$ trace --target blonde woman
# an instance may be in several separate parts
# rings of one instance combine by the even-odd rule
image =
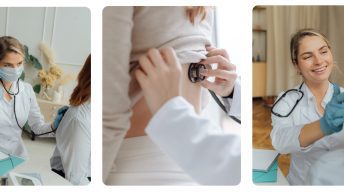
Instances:
[[[310,168],[316,161],[319,158],[330,151],[344,148],[343,137],[344,107],[344,97],[343,88],[340,89],[338,85],[330,82],[329,79],[334,67],[333,57],[330,44],[326,37],[322,34],[312,29],[304,29],[297,32],[293,37],[290,44],[291,58],[294,66],[303,79],[302,83],[294,89],[281,93],[272,110],[272,122],[273,128],[271,134],[272,143],[275,149],[281,153],[291,153],[291,159],[290,167],[287,179],[291,185],[301,185],[306,184]]]
[[[40,111],[40,109],[37,103],[35,94],[31,85],[19,79],[24,70],[24,47],[16,38],[8,36],[0,37],[0,116],[0,145],[1,151],[26,158],[28,155],[21,136],[25,123],[27,122],[33,132],[38,135],[48,134],[54,132],[57,128],[64,112],[66,111],[65,107],[59,110],[57,115],[53,123],[45,123],[44,119]]]

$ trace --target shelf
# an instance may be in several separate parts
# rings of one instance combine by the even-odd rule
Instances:
[[[266,32],[266,30],[264,29],[254,29],[251,31],[256,32]]]
[[[258,10],[256,11],[261,10],[265,10],[267,8],[264,6],[256,6],[252,9],[254,10]]]

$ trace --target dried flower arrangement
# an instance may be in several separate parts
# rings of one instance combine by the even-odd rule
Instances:
[[[39,48],[42,53],[44,58],[47,63],[47,70],[43,69],[39,70],[38,75],[37,75],[40,81],[40,84],[36,87],[41,87],[38,89],[43,90],[37,93],[41,93],[42,97],[47,98],[45,99],[52,100],[53,98],[53,94],[48,92],[49,88],[50,89],[55,92],[62,92],[62,86],[66,84],[71,81],[74,77],[70,74],[64,75],[63,71],[61,67],[55,63],[54,56],[52,50],[46,45],[44,43],[40,43]]]

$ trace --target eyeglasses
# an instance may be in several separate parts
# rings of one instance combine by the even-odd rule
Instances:
[[[301,89],[304,83],[302,83],[298,89],[292,89],[288,90],[276,101],[271,110],[272,114],[279,117],[287,117],[293,112],[295,108],[303,97],[304,95],[303,91],[301,91]],[[284,101],[280,101],[287,96],[287,99],[291,99],[292,100]],[[291,104],[294,104],[292,107]],[[289,103],[292,102],[294,103]]]

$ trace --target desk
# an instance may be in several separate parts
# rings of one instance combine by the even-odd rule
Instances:
[[[14,172],[19,173],[36,173],[40,174],[43,185],[71,185],[71,183],[67,180],[58,175],[50,170],[50,168],[48,168],[44,165],[40,167],[37,165],[35,165],[33,161],[29,159],[15,169]]]
[[[69,181],[63,178],[50,170],[50,158],[53,152],[55,145],[55,139],[49,138],[41,138],[35,141],[31,141],[28,137],[24,135],[23,139],[28,151],[29,158],[22,164],[13,170],[13,172],[20,173],[39,173],[42,179],[43,185],[72,185]]]
[[[266,186],[269,185],[289,185],[288,181],[287,180],[284,176],[281,170],[279,169],[281,168],[278,168],[277,175],[277,182],[273,183],[253,183],[259,186],[262,185]]]

